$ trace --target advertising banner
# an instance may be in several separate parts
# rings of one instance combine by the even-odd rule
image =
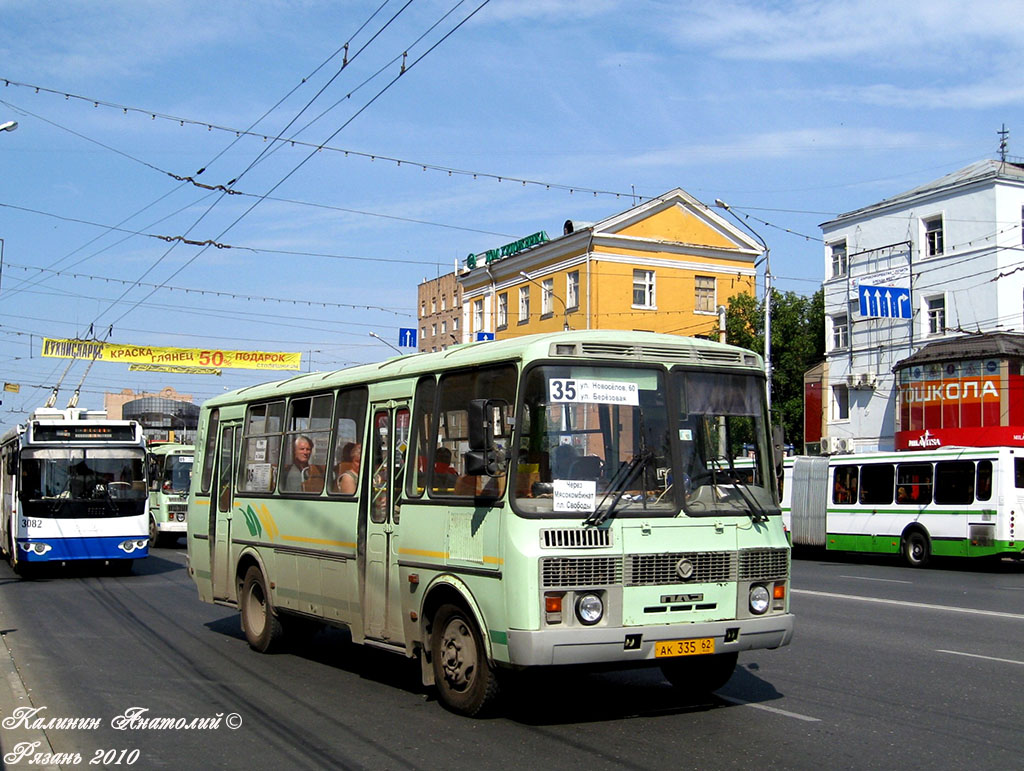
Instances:
[[[67,358],[129,364],[168,365],[209,369],[232,368],[268,370],[299,370],[301,366],[301,353],[228,350],[218,349],[204,350],[200,349],[118,344],[87,340],[43,338],[41,353],[42,357]]]

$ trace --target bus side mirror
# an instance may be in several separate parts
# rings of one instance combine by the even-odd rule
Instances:
[[[784,445],[784,434],[782,425],[776,425],[772,427],[772,447],[774,463],[777,475],[782,475],[785,454]]]
[[[469,451],[464,456],[466,474],[474,476],[497,476],[505,472],[505,460],[504,453],[494,446],[495,414],[501,415],[507,407],[507,403],[503,400],[474,399],[469,401],[468,414]]]

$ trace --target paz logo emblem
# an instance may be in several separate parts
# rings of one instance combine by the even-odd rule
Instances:
[[[687,559],[683,558],[678,561],[675,567],[675,569],[680,578],[684,580],[688,580],[693,576],[694,570],[693,564]]]

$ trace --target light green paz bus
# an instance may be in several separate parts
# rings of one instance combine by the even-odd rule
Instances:
[[[150,480],[149,503],[149,529],[151,546],[167,545],[179,539],[186,532],[187,500],[194,457],[194,446],[171,442],[151,443],[147,450]]]
[[[328,624],[348,628],[354,641],[420,659],[424,684],[435,685],[442,703],[456,712],[473,716],[494,702],[505,673],[530,667],[658,665],[673,685],[710,693],[730,679],[740,651],[788,644],[794,627],[788,600],[790,553],[777,501],[776,462],[769,443],[763,362],[755,353],[706,340],[624,331],[577,331],[474,344],[245,388],[210,400],[202,408],[188,514],[188,566],[202,600],[238,608],[249,646],[263,652]],[[731,461],[744,444],[755,448],[742,471]]]

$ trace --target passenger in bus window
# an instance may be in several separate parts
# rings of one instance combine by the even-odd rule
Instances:
[[[354,494],[357,487],[361,456],[361,444],[356,442],[347,442],[342,449],[338,466],[335,487],[337,492],[346,495]]]
[[[897,490],[897,496],[896,494],[897,503],[905,503],[910,501],[910,498],[906,491],[905,487],[901,486]]]
[[[434,478],[433,486],[435,490],[450,490],[454,489],[459,473],[451,464],[452,453],[450,449],[440,445],[435,451]]]
[[[296,492],[318,492],[323,490],[325,471],[323,466],[311,465],[310,460],[314,450],[314,441],[306,435],[297,435],[293,443],[293,454],[292,463],[286,467],[283,479],[282,490]]]

